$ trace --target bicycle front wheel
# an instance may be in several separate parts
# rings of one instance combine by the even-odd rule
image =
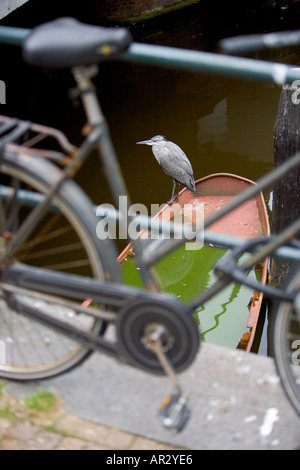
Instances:
[[[12,262],[73,274],[86,275],[100,280],[104,279],[104,271],[110,272],[109,262],[117,263],[113,253],[111,259],[104,254],[96,242],[96,217],[93,213],[91,202],[73,181],[66,180],[54,197],[52,206],[47,209],[42,218],[26,239],[13,254]],[[62,373],[75,366],[89,355],[90,351],[76,342],[22,315],[22,311],[13,311],[6,301],[6,293],[0,290],[0,376],[8,379],[23,380],[43,379]],[[34,208],[34,200],[39,198],[56,182],[60,175],[60,170],[51,163],[42,159],[25,155],[5,154],[1,164],[0,187],[0,252],[5,250],[6,244],[17,234],[19,229]],[[15,287],[11,294],[23,302],[27,302],[44,312],[89,332],[103,332],[105,325],[102,321],[68,307],[66,298],[65,306],[43,297],[37,292],[32,294],[21,292]],[[110,248],[106,246],[112,240],[105,240],[102,246],[107,254]]]
[[[297,313],[295,306],[291,303],[281,301],[274,313],[273,336],[273,353],[279,375],[282,381],[283,387],[290,401],[299,415],[300,413],[300,312]],[[292,270],[284,286],[287,291],[292,292],[300,292],[300,262]]]

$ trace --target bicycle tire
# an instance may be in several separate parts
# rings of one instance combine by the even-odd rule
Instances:
[[[275,360],[276,367],[286,394],[297,413],[300,415],[300,322],[294,307],[292,303],[282,301],[278,305],[276,309],[272,314],[272,328],[271,332],[273,341],[272,348],[272,354]],[[296,263],[282,286],[289,292],[300,291],[300,263]]]
[[[37,265],[52,261],[52,269],[70,272],[86,272],[94,278],[103,280],[108,273],[114,273],[110,280],[120,282],[117,269],[112,269],[112,263],[116,263],[116,256],[113,241],[108,238],[100,243],[96,236],[97,219],[92,209],[92,203],[78,185],[72,180],[65,180],[56,194],[53,201],[59,209],[55,215],[49,210],[31,239],[14,254],[19,262],[26,262],[31,265]],[[63,373],[75,367],[89,356],[92,351],[77,343],[29,319],[17,312],[11,312],[2,295],[0,313],[0,376],[8,379],[24,381],[46,379]],[[21,154],[5,153],[1,165],[1,182],[10,183],[15,194],[21,187],[39,194],[44,193],[57,182],[61,172],[54,164],[43,159]],[[32,209],[19,202],[13,204],[13,196],[7,201],[0,196],[0,209],[7,212],[1,227],[0,243],[4,243],[4,224],[12,227],[29,214]],[[50,309],[52,315],[59,315],[71,322],[81,324],[83,328],[99,333],[103,330],[106,324],[99,320],[88,320],[79,314],[73,319],[70,310],[57,312],[53,303],[49,305],[40,301],[40,309]],[[46,233],[45,224],[50,231]],[[13,295],[18,295],[17,288]],[[74,258],[78,252],[78,260]],[[86,259],[79,258],[86,255]]]

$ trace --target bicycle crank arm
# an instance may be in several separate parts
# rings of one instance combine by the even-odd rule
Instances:
[[[177,376],[164,351],[164,348],[166,332],[164,328],[159,325],[147,338],[148,346],[156,355],[163,369],[173,385],[174,385],[176,392],[164,398],[158,414],[162,417],[164,426],[168,429],[173,430],[176,432],[181,432],[184,428],[190,416],[190,411],[187,404],[187,398],[184,396],[182,387]]]

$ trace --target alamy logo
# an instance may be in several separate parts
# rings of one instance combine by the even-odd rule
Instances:
[[[295,365],[299,365],[300,363],[300,340],[294,340],[291,346],[292,349],[295,350],[292,354],[291,357],[292,363]]]
[[[300,102],[300,80],[294,80],[292,84],[292,90],[296,90],[292,93],[292,97],[291,97],[293,104],[298,105]]]
[[[156,239],[160,238],[167,239],[180,239],[184,238],[187,240],[186,249],[190,250],[201,249],[203,245],[204,213],[204,204],[200,203],[196,204],[188,203],[183,206],[177,203],[164,207],[164,221],[162,222],[164,229],[162,233],[158,233],[154,226],[157,221],[153,220],[148,228],[144,233],[146,238]],[[142,204],[134,204],[128,207],[126,196],[119,196],[119,211],[122,215],[122,219],[118,225],[117,219],[109,215],[114,211],[114,207],[109,204],[103,204],[97,207],[96,214],[101,220],[97,223],[96,232],[98,238],[103,240],[107,238],[114,239],[128,239],[135,240],[139,238],[142,227],[142,218],[153,218],[160,209],[166,205],[151,204],[151,212],[149,216],[147,207]],[[177,225],[178,232],[172,233],[171,221]]]
[[[0,80],[0,104],[6,104],[6,86],[4,81]]]

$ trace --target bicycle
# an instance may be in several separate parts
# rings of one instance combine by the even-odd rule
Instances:
[[[127,190],[92,81],[98,70],[96,64],[111,58],[116,58],[130,46],[131,35],[126,28],[110,29],[82,24],[70,18],[63,18],[35,28],[25,41],[23,47],[24,59],[33,65],[51,68],[70,67],[77,85],[72,94],[81,99],[87,118],[84,141],[77,150],[60,131],[12,118],[0,117],[0,152],[1,182],[0,192],[1,256],[1,334],[7,349],[5,363],[0,364],[0,376],[15,380],[32,380],[52,377],[76,366],[95,350],[109,354],[149,373],[168,375],[177,391],[163,403],[161,412],[166,426],[179,431],[184,427],[189,415],[186,398],[176,375],[190,366],[198,352],[200,343],[199,331],[193,317],[193,311],[233,281],[243,283],[281,300],[286,306],[298,305],[298,298],[294,288],[276,289],[248,279],[246,274],[248,270],[286,244],[300,229],[300,221],[296,221],[287,231],[273,238],[244,244],[241,240],[234,240],[235,249],[215,265],[219,280],[185,304],[162,292],[152,269],[155,263],[185,242],[185,238],[174,240],[152,240],[145,248],[141,240],[132,240],[144,287],[139,289],[123,285],[114,242],[109,238],[99,241],[96,234],[97,219],[90,200],[72,179],[93,150],[97,150],[107,179],[117,204],[120,195],[127,195],[127,207],[131,206]],[[209,226],[250,198],[264,190],[300,163],[300,153],[282,166],[259,180],[258,184],[241,193],[231,202],[205,222],[205,238],[215,242],[215,236],[207,230]],[[36,146],[49,137],[58,144],[60,150],[44,150]],[[243,252],[250,253],[242,265],[236,262]],[[92,305],[84,305],[83,299],[93,299]]]

